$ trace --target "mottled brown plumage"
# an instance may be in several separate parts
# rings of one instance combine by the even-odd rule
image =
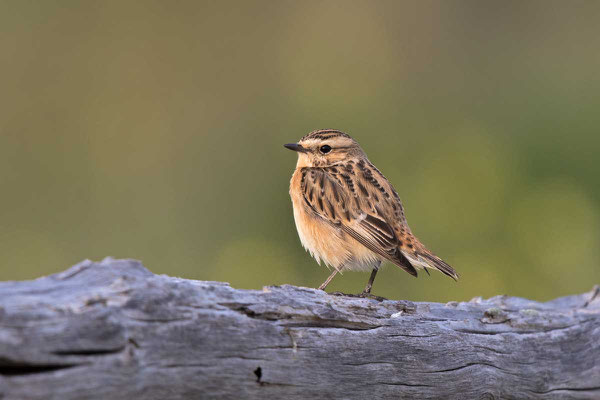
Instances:
[[[284,146],[298,152],[298,162],[290,183],[290,193],[293,204],[295,221],[302,244],[318,262],[322,260],[335,270],[320,288],[324,289],[337,272],[348,270],[373,270],[364,293],[369,293],[378,268],[382,261],[388,260],[412,275],[417,277],[417,270],[423,268],[436,269],[456,280],[458,276],[454,269],[432,253],[413,235],[407,223],[401,200],[392,185],[371,162],[355,140],[345,133],[335,130],[317,130],[303,137],[298,143]]]

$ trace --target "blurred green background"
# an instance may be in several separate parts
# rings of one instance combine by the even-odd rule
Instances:
[[[438,273],[416,279],[389,265],[375,281],[374,293],[394,299],[445,301],[506,294],[542,300],[588,290],[600,280],[600,24],[600,2],[562,1],[322,1],[5,1],[0,2],[0,255],[0,280],[29,279],[60,271],[85,258],[99,260],[106,256],[141,259],[151,271],[193,279],[229,281],[234,287],[253,288],[282,283],[316,287],[329,275],[301,247],[293,221],[288,186],[297,156],[281,147],[317,128],[341,129],[353,135],[402,196],[412,229],[427,246],[457,269],[462,277],[458,284]],[[349,272],[335,279],[329,289],[356,293],[362,290],[369,274]]]

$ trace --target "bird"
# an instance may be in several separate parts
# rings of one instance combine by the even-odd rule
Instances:
[[[428,269],[437,270],[457,281],[460,276],[452,267],[425,247],[413,234],[408,224],[400,197],[392,185],[367,157],[357,141],[341,130],[323,129],[311,132],[295,143],[284,144],[285,148],[297,152],[298,156],[296,167],[291,179],[289,192],[292,202],[295,225],[302,245],[319,264],[323,261],[332,271],[328,278],[318,288],[323,291],[337,274],[349,270],[371,272],[368,282],[360,296],[369,297],[377,273],[382,262],[389,261],[414,277],[418,276],[418,270],[422,269],[429,274]]]

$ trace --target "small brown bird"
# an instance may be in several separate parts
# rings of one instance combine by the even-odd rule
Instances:
[[[317,130],[306,135],[298,143],[284,144],[286,148],[298,152],[298,161],[290,183],[290,194],[293,205],[294,217],[301,243],[319,263],[322,259],[334,271],[318,289],[324,290],[337,273],[347,270],[373,271],[362,295],[369,295],[380,264],[386,259],[416,277],[418,269],[435,269],[457,280],[459,276],[454,269],[427,249],[412,233],[407,223],[400,198],[391,184],[369,160],[357,142],[348,135],[338,130]]]

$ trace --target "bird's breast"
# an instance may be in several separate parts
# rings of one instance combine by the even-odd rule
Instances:
[[[301,185],[301,173],[297,169],[290,182],[290,194],[293,205],[294,218],[299,237],[303,247],[320,263],[322,259],[326,264],[340,270],[371,270],[379,261],[380,257],[346,234],[339,228],[325,220],[309,209],[304,200]]]

